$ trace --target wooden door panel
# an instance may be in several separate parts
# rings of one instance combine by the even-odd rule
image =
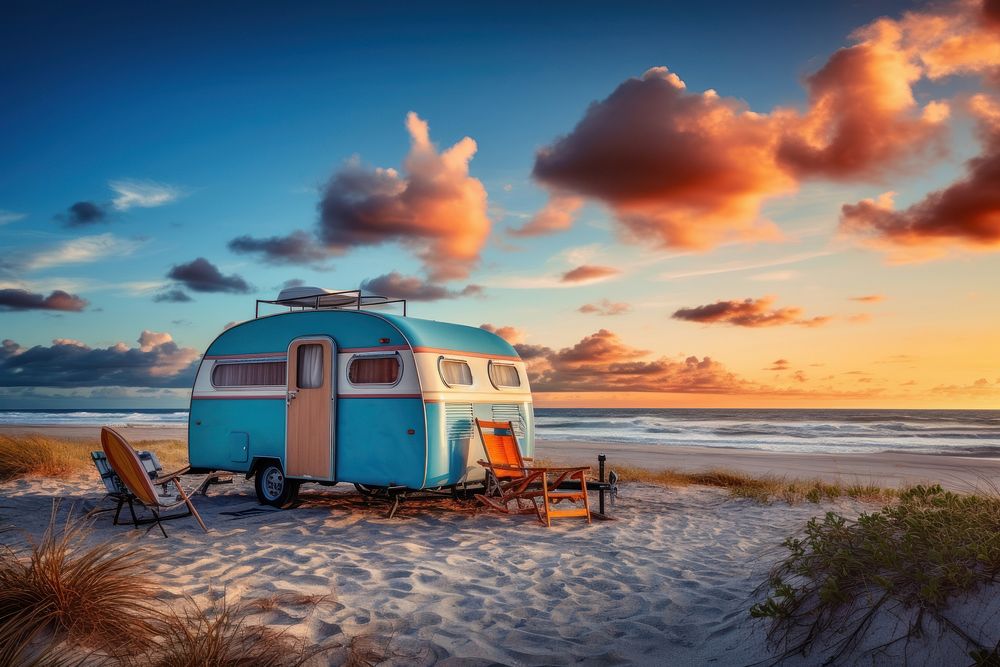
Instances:
[[[333,436],[332,430],[333,362],[335,358],[333,344],[327,339],[306,339],[293,342],[288,351],[288,385],[285,474],[291,477],[297,477],[327,480],[332,479],[331,463]],[[314,374],[303,372],[301,357],[316,354],[315,349],[306,346],[318,346],[322,356],[322,381],[317,383]]]

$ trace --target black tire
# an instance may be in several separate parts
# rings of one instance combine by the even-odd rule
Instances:
[[[258,465],[255,476],[255,489],[258,501],[262,504],[284,509],[292,505],[296,498],[299,490],[300,482],[285,478],[280,464],[276,461],[268,461]]]

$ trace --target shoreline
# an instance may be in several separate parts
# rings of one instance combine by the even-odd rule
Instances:
[[[952,491],[997,491],[1000,487],[1000,458],[946,453],[909,453],[893,451],[867,453],[781,452],[723,447],[685,446],[537,439],[535,457],[557,465],[596,464],[597,455],[603,453],[608,456],[607,467],[609,471],[618,466],[628,466],[657,470],[671,469],[684,472],[699,472],[714,469],[729,469],[753,475],[833,481],[868,483],[896,488],[910,484],[937,483]],[[98,440],[101,427],[59,424],[0,425],[0,435],[29,435],[76,440]],[[137,443],[154,440],[187,440],[187,425],[132,424],[117,428],[130,440]]]

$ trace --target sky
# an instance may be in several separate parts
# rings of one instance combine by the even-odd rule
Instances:
[[[490,328],[509,340],[526,360],[539,406],[1000,408],[1000,1],[805,3],[538,3],[397,5],[149,3],[13,3],[6,7],[0,35],[0,408],[183,407],[200,354],[225,327],[253,316],[255,303],[294,283],[407,297],[409,315]]]

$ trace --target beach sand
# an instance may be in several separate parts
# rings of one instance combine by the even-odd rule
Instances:
[[[284,511],[258,505],[251,483],[238,476],[234,484],[214,487],[194,501],[212,532],[205,535],[191,517],[166,523],[170,538],[112,524],[110,513],[97,515],[91,540],[137,540],[152,557],[168,603],[190,596],[202,604],[225,595],[231,602],[280,595],[276,606],[252,619],[317,643],[346,644],[353,637],[371,637],[392,656],[385,664],[508,665],[597,664],[685,665],[747,665],[773,657],[761,623],[750,618],[749,609],[772,564],[785,555],[782,540],[801,531],[808,520],[832,510],[851,517],[879,506],[849,499],[813,504],[762,503],[730,497],[725,490],[701,487],[667,488],[642,484],[625,484],[608,521],[561,520],[548,530],[529,516],[504,516],[485,511],[474,502],[443,500],[404,503],[395,518],[387,519],[388,504],[359,497],[350,485],[303,487],[298,507]],[[23,529],[2,534],[8,544],[42,532],[56,498],[63,513],[112,507],[95,473],[66,479],[19,479],[0,484],[0,523]],[[870,476],[869,462],[855,468],[839,460],[813,464],[786,455],[752,457],[745,452],[694,451],[644,458],[643,447],[608,452],[614,462],[659,467],[770,465],[791,474],[832,472]],[[930,634],[915,645],[916,664],[966,664],[965,647]],[[554,460],[590,462],[599,446],[543,443],[539,454]],[[888,479],[911,472],[933,479],[940,476],[908,459],[909,468],[883,461],[876,472]],[[281,594],[331,595],[330,601],[311,609],[282,602]],[[984,462],[932,457],[961,471]],[[341,647],[326,654],[320,664],[340,664],[346,655]],[[900,629],[877,623],[875,640]],[[162,440],[166,429],[131,431]],[[817,664],[816,655],[792,659],[788,664]],[[898,658],[889,652],[874,664],[893,664]]]

